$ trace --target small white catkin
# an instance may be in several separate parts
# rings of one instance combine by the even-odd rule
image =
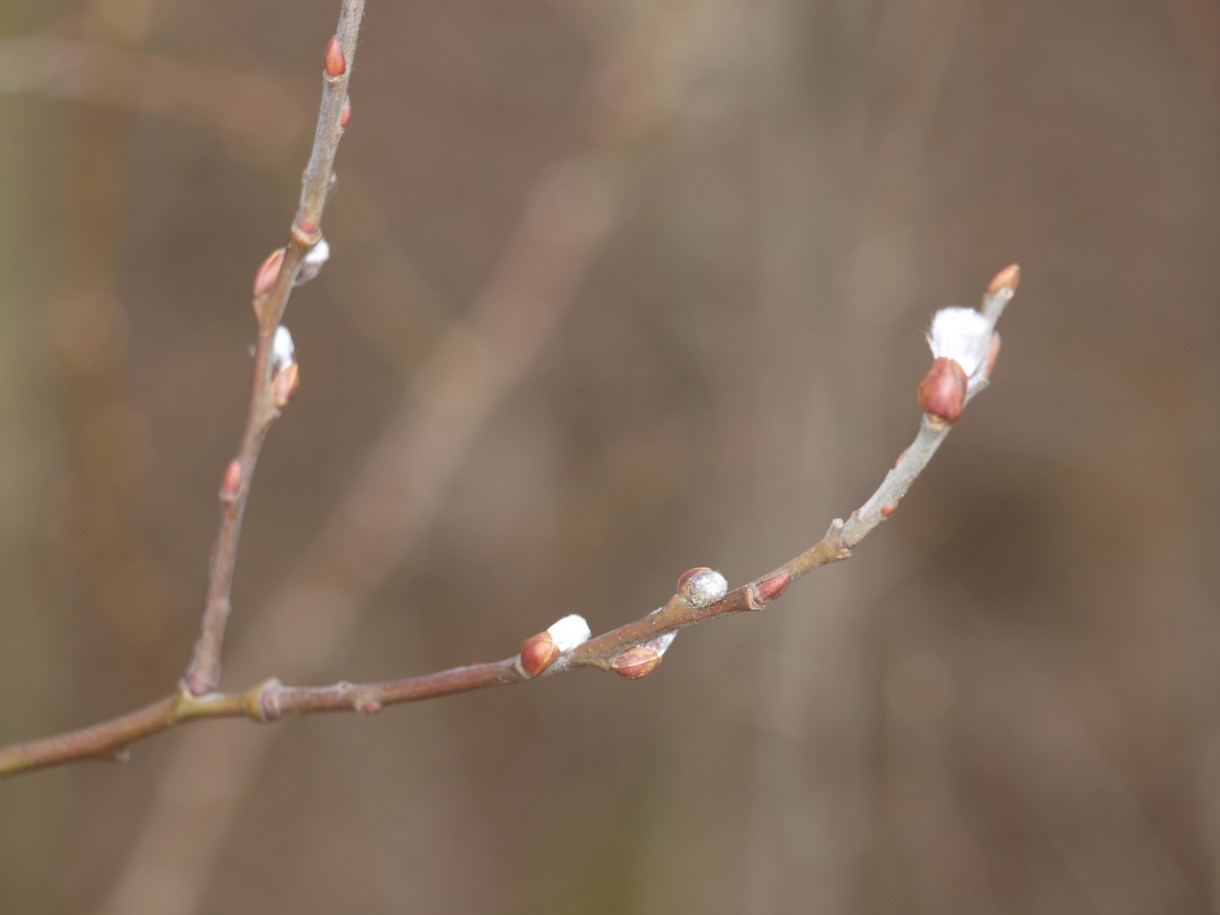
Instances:
[[[663,656],[677,636],[678,632],[674,631],[656,637],[642,644],[643,647],[649,647],[656,651],[658,655]]]
[[[315,278],[329,257],[330,249],[328,242],[323,238],[306,254],[302,261],[294,285],[300,285]]]
[[[992,335],[992,324],[986,316],[972,308],[952,307],[939,310],[934,317],[927,339],[935,358],[945,357],[959,363],[968,378],[976,374],[986,363]]]
[[[547,630],[555,644],[563,653],[578,646],[588,640],[592,634],[591,630],[586,620],[578,614],[571,614],[555,622]]]
[[[685,585],[685,597],[693,607],[704,607],[716,602],[725,596],[728,590],[727,579],[719,572],[712,570],[703,570],[692,575]]]
[[[276,330],[272,347],[272,372],[277,372],[295,361],[295,348],[293,338],[285,325],[279,325]]]

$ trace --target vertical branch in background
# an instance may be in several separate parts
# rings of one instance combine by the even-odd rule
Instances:
[[[241,526],[254,470],[267,430],[293,396],[300,379],[292,353],[291,338],[280,324],[293,286],[318,268],[328,252],[321,231],[321,218],[333,176],[333,166],[338,144],[350,113],[347,90],[365,0],[344,0],[336,33],[329,41],[324,56],[324,89],[312,151],[304,178],[299,207],[291,226],[288,245],[272,253],[256,273],[253,305],[258,325],[248,417],[237,457],[227,466],[220,491],[221,521],[210,562],[207,594],[200,634],[181,687],[192,696],[204,695],[218,686],[224,629],[231,609],[231,591]]]

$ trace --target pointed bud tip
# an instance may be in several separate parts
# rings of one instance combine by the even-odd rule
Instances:
[[[330,77],[335,78],[342,76],[346,71],[347,65],[344,53],[338,36],[332,36],[326,48],[324,56],[324,66],[326,74]]]
[[[935,360],[931,368],[919,386],[917,393],[918,402],[925,412],[949,423],[954,423],[960,418],[964,404],[968,383],[966,373],[960,364],[947,357],[940,357]]]
[[[1015,293],[1018,287],[1020,278],[1020,268],[1018,264],[1011,264],[997,273],[988,286],[987,293],[993,297],[1006,289]]]
[[[265,259],[256,272],[253,289],[256,297],[266,296],[274,286],[279,274],[285,254],[285,248],[279,248],[274,251]]]
[[[779,572],[757,582],[754,587],[754,594],[758,603],[764,605],[778,599],[786,590],[791,582],[791,575],[786,572]]]

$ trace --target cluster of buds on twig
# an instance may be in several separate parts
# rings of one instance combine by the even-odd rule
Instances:
[[[639,679],[653,672],[660,664],[665,654],[677,637],[677,630],[657,636],[630,648],[613,658],[610,663],[610,669],[624,679]],[[722,599],[728,593],[728,582],[721,573],[706,567],[698,567],[689,570],[680,577],[676,587],[675,598],[695,608],[707,607]],[[661,614],[666,608],[662,607],[654,611],[652,615]]]
[[[994,331],[995,323],[1003,307],[1015,292],[1019,281],[1019,267],[1014,264],[999,272],[988,287],[981,311],[970,308],[955,307],[940,309],[934,317],[927,339],[934,356],[934,363],[918,388],[917,399],[927,414],[946,423],[954,423],[959,419],[968,397],[986,384],[994,367],[999,351],[999,336]]]

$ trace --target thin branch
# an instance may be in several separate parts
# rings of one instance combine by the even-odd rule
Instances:
[[[337,31],[328,44],[324,57],[322,101],[309,163],[305,173],[299,207],[291,226],[288,247],[273,252],[256,275],[253,307],[258,323],[249,411],[237,458],[228,466],[221,489],[221,523],[211,556],[206,601],[198,640],[182,686],[194,697],[209,693],[218,686],[224,629],[231,609],[231,592],[242,521],[257,460],[267,431],[295,390],[297,371],[295,364],[278,365],[273,347],[288,300],[306,257],[322,240],[320,222],[333,175],[334,160],[346,121],[347,90],[365,0],[343,0]]]
[[[930,338],[936,360],[918,392],[925,411],[915,440],[902,454],[873,495],[844,522],[836,518],[822,539],[783,565],[728,593],[718,573],[696,568],[680,577],[676,593],[658,610],[594,638],[569,640],[571,617],[524,641],[521,653],[499,661],[466,666],[400,680],[366,684],[342,682],[326,687],[289,687],[272,678],[242,693],[195,694],[185,689],[152,705],[92,727],[0,749],[0,777],[82,759],[121,759],[128,744],[163,731],[180,722],[206,718],[245,717],[264,724],[294,714],[340,711],[374,714],[386,706],[521,682],[585,667],[611,671],[628,680],[644,676],[656,669],[679,629],[731,614],[758,611],[784,594],[792,581],[822,566],[851,556],[851,549],[892,514],[910,486],[928,464],[967,402],[987,385],[999,349],[994,324],[1015,291],[1019,275],[1015,265],[997,274],[984,297],[982,312],[948,308],[971,315],[968,337],[937,337],[941,314]]]

